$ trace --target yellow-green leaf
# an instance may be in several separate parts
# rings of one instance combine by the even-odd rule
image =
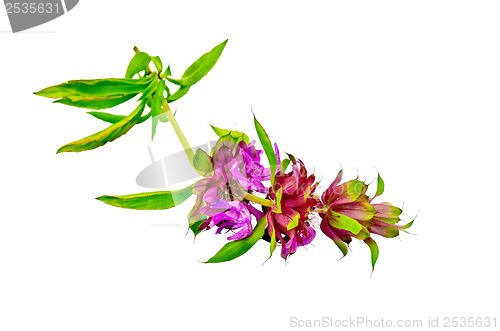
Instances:
[[[85,138],[73,142],[63,146],[56,153],[67,152],[79,152],[94,149],[103,145],[121,136],[126,133],[138,122],[145,107],[145,101],[142,101],[138,107],[132,113],[116,123],[103,130]]]
[[[276,171],[277,165],[277,157],[275,153],[274,149],[268,135],[260,123],[254,115],[254,122],[257,133],[260,141],[262,145],[269,162],[271,170],[271,184],[274,184],[274,179]]]
[[[237,131],[224,129],[219,128],[212,125],[210,125],[215,133],[220,137],[230,135],[235,141],[240,140],[244,141],[248,146],[249,143],[249,138],[245,133]]]
[[[136,94],[141,92],[146,89],[153,79],[155,75],[151,75],[146,78],[138,79],[116,78],[85,80],[73,80],[54,86],[49,87],[34,93],[37,95],[49,98],[68,98],[74,101],[80,100],[99,99],[99,98],[120,95]]]
[[[379,249],[377,244],[370,236],[368,239],[367,237],[364,241],[368,246],[370,249],[371,254],[371,258],[372,270],[374,270],[374,267],[377,261],[379,254]]]
[[[167,97],[167,102],[171,103],[179,99],[183,96],[188,92],[190,87],[182,86],[180,87],[179,87],[177,91],[171,95]]]
[[[228,40],[225,41],[213,48],[211,51],[204,54],[189,67],[186,70],[183,75],[180,79],[175,79],[166,77],[166,79],[175,84],[183,86],[191,86],[195,84],[203,78],[213,67],[216,63],[223,51],[226,44]]]
[[[136,74],[142,71],[146,70],[146,69],[151,61],[151,58],[147,53],[143,52],[137,52],[131,60],[127,68],[125,78],[131,78]]]
[[[117,115],[109,113],[103,112],[92,111],[86,113],[89,114],[96,118],[109,123],[116,123],[125,118],[127,116],[125,115]],[[136,124],[138,124],[142,123],[152,116],[150,111],[149,113],[140,117]]]
[[[364,227],[356,220],[345,215],[329,210],[327,215],[329,223],[334,227],[343,230],[349,231],[355,235],[359,233]]]
[[[124,95],[123,94],[97,98],[96,97],[84,99],[86,98],[78,98],[72,99],[67,97],[60,99],[54,101],[54,103],[59,103],[71,106],[82,108],[98,110],[102,109],[111,108],[123,103],[133,98],[138,93],[133,93]]]
[[[264,233],[267,222],[267,217],[265,216],[258,221],[256,226],[253,230],[252,234],[248,237],[241,240],[232,241],[223,246],[213,257],[209,259],[206,263],[217,263],[229,261],[234,259],[246,253],[249,249],[253,247],[256,242],[261,239]]]
[[[130,209],[143,210],[160,210],[172,208],[182,203],[192,195],[192,190],[193,184],[183,189],[172,191],[164,191],[148,192],[128,195],[114,196],[105,195],[97,198],[96,199],[113,206]]]
[[[156,132],[156,128],[159,120],[166,121],[166,118],[165,111],[162,107],[162,102],[164,99],[163,93],[165,89],[165,82],[164,80],[160,80],[157,87],[154,98],[152,106],[152,140],[154,137]]]
[[[213,170],[213,166],[211,158],[207,154],[207,153],[202,150],[198,148],[194,156],[193,161],[193,166],[198,170],[205,174],[210,174]]]

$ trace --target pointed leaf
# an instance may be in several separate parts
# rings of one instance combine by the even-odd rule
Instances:
[[[161,76],[164,78],[168,76],[171,76],[172,75],[170,66],[169,64],[165,71]]]
[[[280,171],[281,173],[285,173],[291,161],[289,160],[291,159],[285,159],[281,162],[280,167]]]
[[[385,188],[385,184],[383,180],[380,175],[381,174],[378,174],[377,183],[377,188],[375,196],[372,198],[374,198],[383,194]]]
[[[171,103],[179,99],[183,96],[189,91],[189,87],[183,86],[181,86],[175,93],[171,95],[167,98],[167,102]]]
[[[139,100],[142,100],[147,98],[151,96],[156,90],[158,86],[158,80],[154,79],[156,80],[151,81],[151,82],[145,90],[143,91],[141,96]]]
[[[96,199],[113,206],[130,209],[143,210],[159,210],[168,209],[179,205],[192,195],[192,190],[193,184],[183,189],[172,191],[164,191],[148,192],[136,194],[117,196],[112,196],[106,195],[96,198]]]
[[[254,115],[254,122],[257,133],[260,141],[262,145],[269,162],[271,170],[271,184],[274,184],[274,179],[276,171],[277,163],[277,158],[274,149],[270,140],[266,132]]]
[[[212,125],[210,125],[215,133],[220,137],[224,136],[229,135],[235,139],[240,139],[244,141],[248,146],[249,143],[249,138],[245,133],[237,131],[224,129],[219,128]]]
[[[67,97],[60,99],[54,101],[54,103],[59,103],[71,106],[82,108],[92,109],[97,110],[115,107],[116,106],[129,100],[133,98],[138,93],[130,93],[132,94],[122,95],[123,94],[105,97],[97,98],[82,99],[74,101]]]
[[[152,56],[151,59],[153,62],[157,70],[160,74],[163,69],[163,67],[161,59],[157,56]]]
[[[204,222],[207,218],[205,215],[201,215],[200,219],[196,222],[188,226],[190,227],[190,228],[193,232],[195,237],[200,233],[203,231],[198,229]]]
[[[127,79],[115,78],[88,80],[73,80],[54,86],[49,87],[34,93],[37,95],[49,98],[68,98],[73,101],[83,100],[98,99],[104,97],[110,97],[120,95],[136,94],[142,92],[150,84],[153,79],[154,75],[150,75],[148,78],[138,79]]]
[[[354,234],[358,234],[364,227],[356,220],[342,214],[337,213],[333,211],[329,210],[327,214],[328,220],[331,226],[339,229],[348,231]]]
[[[158,120],[161,120],[164,116],[166,119],[165,110],[162,109],[162,102],[164,98],[163,94],[165,87],[165,82],[164,80],[160,80],[155,93],[154,100],[152,106],[152,140],[154,137],[156,132],[156,128],[158,123]]]
[[[301,214],[297,213],[292,220],[287,226],[287,230],[289,231],[294,228],[298,226],[300,217],[300,215]]]
[[[377,244],[371,237],[367,238],[363,241],[369,246],[371,252],[371,256],[372,270],[373,270],[379,255],[379,249]]]
[[[191,86],[195,84],[203,78],[213,67],[216,63],[223,51],[228,39],[223,42],[215,47],[209,52],[204,54],[189,67],[188,68],[180,79],[166,78],[171,82],[178,85],[185,86]]]
[[[132,113],[118,122],[113,124],[104,130],[82,139],[63,146],[56,153],[67,152],[79,152],[97,148],[125,134],[138,122],[145,107],[145,101],[143,101]]]
[[[274,212],[280,214],[278,213],[282,213],[281,205],[282,195],[282,187],[280,187],[276,193],[276,203],[274,207],[273,208]],[[298,224],[298,219],[297,221],[297,226]],[[290,230],[289,228],[288,230]]]
[[[198,148],[194,156],[193,162],[193,166],[198,170],[205,174],[210,174],[213,170],[213,166],[211,158],[207,155],[208,154],[199,148]]]
[[[396,226],[399,228],[405,230],[409,228],[413,225],[414,221],[414,220],[406,224],[401,226]]]
[[[272,257],[272,255],[277,246],[276,235],[276,231],[274,227],[273,226],[273,230],[270,242],[270,257]]]
[[[232,241],[223,246],[213,257],[209,259],[206,263],[216,263],[229,261],[234,259],[244,254],[260,239],[261,239],[264,233],[267,222],[267,217],[263,216],[257,223],[251,235],[245,239]]]
[[[125,118],[127,116],[125,115],[117,115],[104,112],[91,111],[86,113],[89,114],[95,117],[96,118],[109,123],[116,123]],[[149,113],[140,117],[136,124],[139,124],[144,122],[145,121],[151,116],[151,112],[149,112]]]
[[[147,53],[143,52],[139,52],[134,55],[134,56],[128,65],[126,73],[125,78],[131,78],[136,74],[146,69],[151,61],[151,58]]]

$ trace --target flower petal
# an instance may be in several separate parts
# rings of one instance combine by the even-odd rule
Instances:
[[[395,237],[399,235],[399,229],[394,225],[379,221],[374,221],[373,224],[367,229],[372,233],[377,234],[387,238],[391,238]]]
[[[330,203],[326,200],[329,200],[329,198],[334,192],[335,187],[339,184],[342,178],[343,174],[343,170],[341,169],[338,173],[335,179],[325,191],[323,192],[322,197],[322,201],[329,204]]]
[[[367,186],[365,183],[358,180],[351,180],[338,186],[334,189],[332,194],[327,198],[331,205],[334,205],[346,203],[353,202],[366,192]]]
[[[323,220],[320,225],[320,228],[324,234],[328,237],[333,240],[333,241],[336,245],[342,252],[344,256],[348,253],[348,249],[346,244],[331,230],[329,226],[327,221]]]
[[[337,205],[331,206],[331,210],[344,215],[352,218],[358,220],[366,221],[371,219],[376,213],[375,208],[368,203],[364,202],[351,202],[353,203],[348,203]]]
[[[377,213],[376,213],[375,217],[384,218],[395,218],[399,216],[402,212],[403,211],[399,208],[394,206],[389,203],[385,202],[386,203],[376,204],[372,204],[372,205],[375,209]]]

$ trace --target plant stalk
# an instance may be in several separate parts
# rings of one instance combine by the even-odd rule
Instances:
[[[245,197],[244,197],[245,199],[259,204],[267,207],[271,207],[275,206],[274,201],[262,198],[259,197],[249,193],[246,193]]]
[[[197,172],[200,173],[194,166],[193,162],[194,160],[194,155],[193,151],[181,129],[176,120],[165,98],[163,98],[162,103],[162,107],[165,111],[165,113],[175,132],[178,138],[181,143],[190,163]],[[152,71],[148,64],[146,68],[146,74],[149,75]],[[133,49],[135,53],[141,52],[135,45]]]
[[[165,113],[177,136],[182,145],[187,157],[188,157],[189,161],[193,167],[194,169],[194,163],[193,165],[194,158],[194,154],[192,149],[175,118],[165,98],[163,98],[162,103],[162,107],[165,111]]]

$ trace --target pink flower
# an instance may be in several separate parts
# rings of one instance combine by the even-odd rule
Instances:
[[[298,162],[292,165],[292,170],[287,174],[278,172],[275,178],[275,182],[269,193],[269,198],[275,202],[275,206],[268,209],[266,215],[268,223],[268,233],[271,238],[271,244],[273,241],[281,243],[281,256],[285,259],[294,254],[299,246],[304,246],[312,242],[315,237],[316,233],[311,224],[310,215],[311,210],[317,205],[318,201],[314,194],[317,185],[314,175],[308,175],[305,167],[302,163]]]
[[[245,193],[254,190],[267,193],[268,189],[264,186],[262,182],[270,179],[270,168],[264,168],[260,163],[260,156],[264,151],[256,150],[253,142],[248,145],[242,140],[236,147],[232,140],[221,138],[214,148],[212,157],[210,159],[213,165],[213,171],[194,185],[193,192],[197,197],[195,204],[188,217],[190,225],[199,221],[203,215],[209,217],[199,226],[198,231],[218,226],[216,233],[220,233],[224,229],[237,232],[233,235],[229,236],[227,240],[238,240],[248,237],[252,232],[252,218],[248,208],[250,206],[244,200]]]

